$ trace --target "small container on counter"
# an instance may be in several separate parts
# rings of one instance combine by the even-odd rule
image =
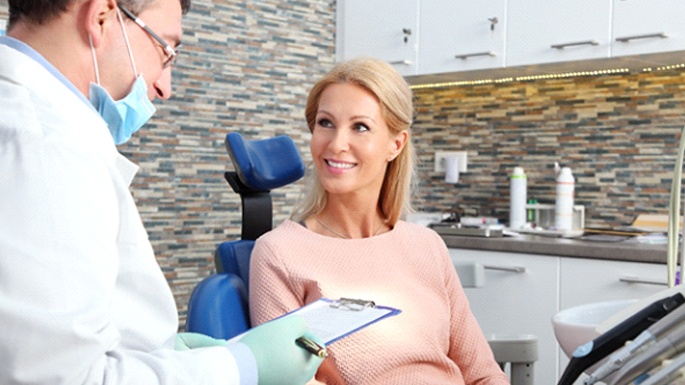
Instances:
[[[527,177],[522,167],[515,167],[510,177],[510,210],[509,227],[512,229],[518,229],[525,226],[527,217],[526,214],[527,186]]]

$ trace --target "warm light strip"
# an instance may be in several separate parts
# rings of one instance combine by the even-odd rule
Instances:
[[[608,69],[592,71],[584,71],[563,73],[534,75],[526,76],[501,78],[495,79],[483,79],[463,81],[447,82],[419,84],[410,86],[411,89],[420,89],[477,85],[505,83],[515,81],[523,81],[566,78],[572,77],[610,75],[615,74],[626,74],[632,72],[627,68],[616,68],[614,69]],[[648,67],[643,68],[640,72],[648,72],[681,69],[685,68],[685,63],[658,67],[655,69]]]

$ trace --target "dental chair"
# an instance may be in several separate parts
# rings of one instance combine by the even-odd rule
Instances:
[[[280,136],[259,140],[244,140],[239,133],[229,133],[226,137],[226,148],[236,171],[225,173],[225,178],[233,190],[240,195],[242,204],[242,219],[241,240],[222,242],[216,249],[215,256],[216,274],[210,276],[201,281],[192,292],[189,300],[185,331],[201,333],[216,338],[229,339],[245,331],[250,328],[248,301],[249,273],[250,255],[256,239],[273,227],[271,190],[298,181],[304,174],[305,167],[296,146],[288,136]]]
[[[190,296],[186,322],[186,331],[200,333],[216,338],[229,339],[250,329],[248,298],[250,254],[257,238],[271,229],[273,224],[271,190],[298,181],[304,174],[305,168],[296,146],[288,136],[282,136],[259,140],[245,140],[237,133],[229,133],[226,138],[226,147],[236,171],[225,173],[225,178],[233,190],[240,195],[242,203],[242,219],[241,240],[221,242],[215,253],[216,274],[207,277],[198,284]],[[533,385],[533,365],[537,358],[537,339],[532,336],[519,336],[510,338],[499,338],[488,341],[496,359],[502,368],[509,367],[512,385]],[[473,266],[455,266],[465,285],[471,285],[463,268],[469,268],[473,272]]]

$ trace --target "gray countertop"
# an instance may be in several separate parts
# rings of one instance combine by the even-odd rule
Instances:
[[[666,263],[667,253],[667,244],[648,244],[625,241],[619,242],[602,242],[577,239],[557,238],[533,235],[524,235],[513,237],[490,238],[450,235],[441,235],[449,248],[457,248],[509,252],[571,257],[654,263]]]

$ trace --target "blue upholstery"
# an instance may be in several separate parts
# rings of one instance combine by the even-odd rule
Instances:
[[[240,195],[242,203],[242,231],[240,240],[222,242],[217,248],[215,255],[217,274],[207,277],[195,288],[190,296],[185,331],[205,334],[216,338],[229,339],[249,329],[249,316],[248,297],[250,256],[255,240],[265,232],[272,228],[272,208],[270,190],[296,181],[304,175],[304,165],[295,144],[288,136],[282,136],[259,140],[244,140],[238,133],[229,133],[226,138],[226,147],[236,171],[226,173],[226,179],[235,192]]]
[[[237,275],[243,282],[246,289],[249,289],[249,275],[250,257],[254,242],[253,240],[238,240],[236,241],[229,241],[221,243],[217,248],[215,257],[220,265],[217,270]]]
[[[289,184],[301,178],[304,174],[304,165],[293,141],[287,136],[279,136],[263,140],[245,141],[239,133],[229,133],[226,139],[228,152],[233,162],[236,166],[236,170],[242,182],[256,190],[269,190]]]
[[[246,289],[241,279],[234,274],[222,273],[207,277],[194,289],[189,302],[186,323],[186,331],[200,333],[216,338],[229,339],[248,330],[250,325],[247,300],[248,296]]]

